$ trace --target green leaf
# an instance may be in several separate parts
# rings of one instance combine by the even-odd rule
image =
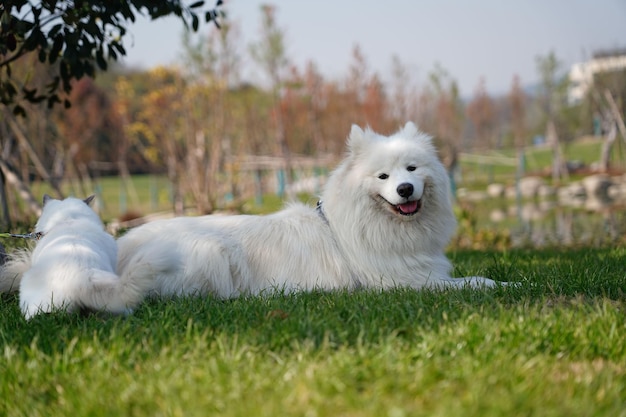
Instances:
[[[63,59],[63,60],[60,65],[59,72],[64,85],[69,81],[70,76],[69,65],[66,59]]]
[[[96,52],[96,61],[98,65],[98,66],[101,70],[106,71],[107,69],[107,61],[105,60],[102,48],[99,48]]]
[[[17,93],[17,91],[15,87],[12,82],[8,81],[6,81],[1,85],[3,92],[10,96],[15,96]]]
[[[29,89],[25,87],[23,87],[22,90],[23,95],[26,100],[30,102],[34,102],[36,99],[36,97],[35,96],[37,91],[35,87],[35,89]]]
[[[109,58],[114,59],[112,60],[117,60],[118,58],[117,54],[113,48],[109,45],[108,47],[107,45],[108,50],[108,54]]]
[[[17,45],[17,43],[15,35],[11,33],[9,33],[6,38],[6,44],[7,48],[9,51],[13,51],[16,49]]]
[[[88,76],[92,78],[96,77],[95,76],[95,68],[90,61],[84,59],[82,69],[83,67],[83,73]],[[106,65],[106,60],[105,62],[105,67]],[[106,68],[103,69],[106,70]],[[79,78],[81,77],[76,77]]]
[[[47,98],[47,106],[48,108],[52,108],[53,107],[55,103],[60,103],[60,100],[58,96],[59,95],[53,94]]]
[[[122,55],[126,55],[126,52],[124,48],[119,42],[114,41],[110,43],[111,47],[116,49],[118,53]]]
[[[59,32],[63,27],[63,25],[59,23],[53,26],[48,33],[48,37],[53,38],[55,38],[59,33]]]
[[[50,64],[54,64],[59,57],[60,56],[60,52],[64,44],[64,40],[62,35],[57,35],[54,39],[49,55],[49,62]]]
[[[57,90],[60,82],[60,78],[59,76],[55,76],[52,81],[48,84],[46,85],[47,89],[50,94]]]

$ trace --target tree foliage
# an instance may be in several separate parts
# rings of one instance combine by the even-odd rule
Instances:
[[[8,0],[0,3],[0,103],[13,107],[14,114],[25,115],[25,110],[20,101],[35,103],[47,102],[48,108],[62,101],[59,92],[66,94],[63,102],[67,108],[71,104],[67,96],[72,88],[72,81],[87,76],[94,77],[98,69],[106,71],[109,61],[116,61],[127,53],[123,43],[127,30],[127,26],[135,22],[138,15],[145,15],[153,19],[174,15],[181,19],[185,26],[197,31],[203,13],[204,22],[216,21],[220,14],[218,8],[223,2],[218,0],[214,8],[205,9],[203,0],[187,4],[180,0],[130,0],[126,1],[90,0],[45,0],[41,1],[19,0]],[[11,71],[12,63],[31,53],[37,54],[39,62],[55,67],[55,75],[43,89],[30,84],[28,75],[21,77]]]
[[[488,149],[494,146],[496,139],[496,110],[494,102],[491,96],[487,92],[485,79],[481,78],[476,88],[472,99],[467,106],[467,114],[473,125],[476,136],[476,140],[484,149]]]
[[[509,96],[489,96],[484,78],[480,80],[472,97],[463,97],[454,77],[444,68],[436,64],[423,85],[415,83],[416,69],[394,56],[390,81],[372,69],[359,45],[354,45],[351,62],[343,75],[333,79],[324,76],[313,61],[301,68],[290,59],[274,7],[261,7],[261,29],[254,45],[242,45],[237,23],[221,18],[221,29],[198,34],[187,31],[182,50],[182,68],[159,68],[144,72],[112,66],[94,82],[88,76],[70,83],[71,93],[65,95],[58,68],[66,52],[62,49],[53,65],[49,64],[50,50],[45,50],[45,64],[37,65],[41,44],[21,59],[12,59],[10,52],[0,56],[0,82],[16,85],[14,99],[20,98],[28,118],[18,117],[10,106],[0,106],[0,162],[17,182],[9,184],[17,192],[8,196],[14,211],[21,207],[23,190],[34,179],[49,182],[61,196],[60,185],[71,184],[74,195],[92,193],[90,179],[105,174],[153,173],[167,176],[169,188],[166,198],[180,214],[186,204],[193,204],[198,213],[208,213],[218,208],[241,208],[247,199],[278,184],[278,170],[286,174],[285,192],[317,186],[305,180],[317,176],[335,162],[344,149],[346,134],[354,123],[389,135],[408,120],[416,121],[421,129],[433,135],[447,168],[453,173],[463,152],[476,152],[505,144],[528,145],[532,136],[545,133],[548,110],[552,112],[559,135],[564,136],[564,126],[582,123],[579,108],[567,108],[564,98],[566,84],[559,75],[559,66],[555,54],[538,60],[538,74],[543,81],[537,93],[525,93],[521,79],[514,78]],[[66,96],[74,104],[68,111],[61,106],[36,105],[23,98],[19,77],[26,76],[37,98],[56,75],[61,97]],[[624,85],[622,72],[597,85],[612,91],[618,107],[623,108],[624,96],[614,89]],[[252,69],[265,76],[259,85],[247,83],[244,75]],[[133,11],[158,17],[157,8],[146,14],[145,7]],[[17,16],[26,20],[28,3]],[[95,53],[91,62],[94,71],[99,67]],[[198,2],[186,7],[198,13]],[[83,182],[85,191],[73,187]],[[193,30],[193,19],[185,18]],[[0,41],[7,43],[3,30]],[[114,26],[106,25],[108,35]]]
[[[515,75],[508,96],[508,100],[510,108],[511,128],[514,139],[515,146],[518,150],[522,148],[526,145],[525,140],[526,130],[526,115],[527,97],[523,90],[519,76]]]

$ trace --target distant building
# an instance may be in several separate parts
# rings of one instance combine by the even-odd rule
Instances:
[[[592,59],[585,62],[573,64],[569,73],[570,87],[568,93],[568,100],[571,105],[580,102],[585,96],[593,84],[594,76],[599,73],[621,70],[626,70],[626,49],[602,51],[594,53]]]

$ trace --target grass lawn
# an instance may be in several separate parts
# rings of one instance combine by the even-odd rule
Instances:
[[[461,158],[460,163],[463,180],[460,186],[475,189],[483,188],[492,181],[512,184],[515,180],[517,167],[513,165],[507,165],[474,161]],[[578,161],[584,163],[588,167],[592,164],[599,161],[603,144],[602,139],[590,137],[583,140],[578,140],[561,146],[566,161]],[[526,147],[525,152],[525,175],[536,175],[542,173],[550,172],[553,158],[552,150],[546,146]],[[616,168],[625,169],[624,145],[618,141],[613,148],[611,155],[612,165]],[[480,152],[483,155],[509,158],[512,162],[516,160],[516,151],[512,149],[501,149],[503,150]]]
[[[0,344],[0,416],[287,416],[626,416],[626,248],[596,249],[450,253],[458,275],[481,274],[500,280],[521,281],[521,286],[480,291],[462,289],[435,292],[410,290],[313,293],[219,300],[210,298],[188,298],[148,301],[127,318],[55,314],[40,316],[27,323],[21,316],[15,296],[0,298]]]

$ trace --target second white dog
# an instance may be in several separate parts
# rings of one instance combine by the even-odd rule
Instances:
[[[126,314],[144,298],[146,293],[152,286],[152,277],[161,272],[159,268],[165,263],[168,268],[175,261],[167,257],[167,253],[153,253],[149,263],[142,263],[140,258],[135,257],[131,267],[120,278],[115,272],[117,257],[117,246],[114,238],[105,231],[99,217],[89,206],[93,196],[83,200],[72,198],[56,200],[44,195],[43,212],[35,227],[35,232],[42,236],[32,253],[24,252],[9,260],[3,270],[3,280],[13,279],[19,283],[20,308],[27,320],[38,314],[59,309],[70,311],[78,309],[105,311],[116,314]]]

